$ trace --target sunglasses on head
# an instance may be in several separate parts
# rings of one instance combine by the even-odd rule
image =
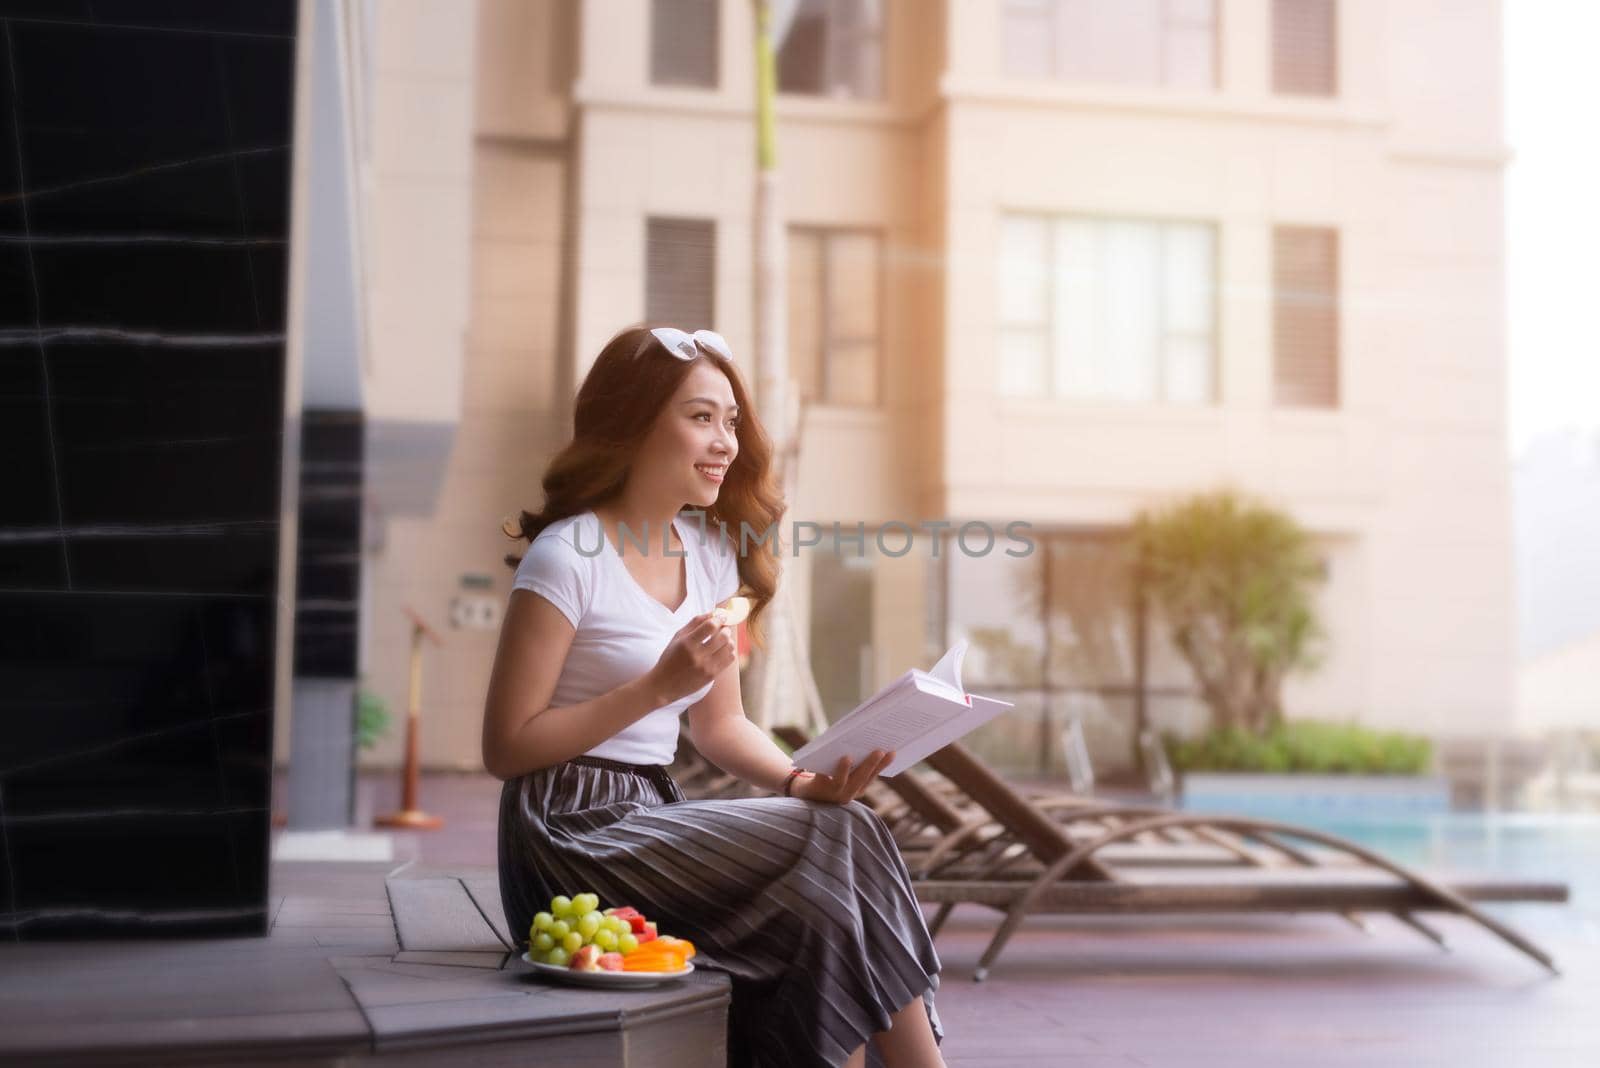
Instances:
[[[648,346],[652,338],[660,343],[673,356],[687,362],[696,359],[702,351],[732,362],[733,356],[728,342],[719,334],[713,331],[701,329],[690,333],[671,327],[652,328],[647,337],[642,340],[634,355],[635,360]]]

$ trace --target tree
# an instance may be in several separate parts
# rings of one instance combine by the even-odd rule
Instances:
[[[1228,489],[1190,497],[1169,507],[1141,512],[1134,526],[1138,587],[1168,622],[1173,642],[1191,666],[1217,728],[1237,727],[1261,733],[1282,723],[1282,682],[1288,672],[1313,668],[1319,662],[1324,633],[1316,617],[1313,599],[1324,578],[1322,563],[1309,534],[1287,515]]]

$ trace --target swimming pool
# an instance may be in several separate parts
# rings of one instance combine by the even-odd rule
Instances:
[[[1208,807],[1211,812],[1229,811],[1252,817],[1298,824],[1339,836],[1376,851],[1394,861],[1417,869],[1479,872],[1565,881],[1571,890],[1570,908],[1586,919],[1600,923],[1600,813],[1470,812],[1422,813],[1407,812],[1313,813],[1299,807],[1273,805],[1259,801],[1248,805],[1234,804],[1224,810]],[[1550,906],[1498,906],[1502,908],[1546,908]]]

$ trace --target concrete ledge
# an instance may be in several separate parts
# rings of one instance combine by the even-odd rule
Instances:
[[[533,1062],[599,1068],[714,1068],[725,1064],[729,980],[706,969],[661,987],[632,991],[591,990],[549,983],[512,953],[490,871],[427,873],[387,880],[388,865],[278,863],[273,868],[272,928],[268,937],[184,941],[32,943],[0,947],[0,1063],[65,1064],[349,1065],[376,1062],[400,1065],[524,1065]]]

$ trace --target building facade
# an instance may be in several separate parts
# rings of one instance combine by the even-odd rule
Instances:
[[[1131,600],[1122,534],[1141,508],[1227,485],[1285,509],[1316,534],[1327,565],[1321,604],[1330,640],[1322,668],[1289,684],[1288,713],[1475,740],[1510,726],[1515,656],[1506,430],[1499,4],[1486,0],[1444,5],[1414,0],[799,0],[780,27],[778,141],[787,252],[789,354],[805,404],[795,518],[865,534],[866,551],[803,552],[785,566],[818,684],[832,713],[966,636],[970,687],[1018,702],[977,743],[1012,771],[1059,769],[1059,732],[1077,718],[1098,761],[1127,760],[1132,724],[1197,727],[1204,717],[1185,666]],[[445,625],[453,603],[508,595],[501,517],[537,503],[539,473],[569,432],[570,399],[589,362],[616,329],[646,317],[721,330],[741,356],[753,350],[752,249],[755,172],[753,6],[741,0],[479,0],[469,63],[419,78],[414,96],[383,88],[407,47],[425,56],[432,33],[458,43],[462,4],[382,5],[373,33],[372,152],[381,162],[470,131],[470,170],[435,179],[471,195],[464,235],[426,199],[393,200],[380,168],[367,194],[396,208],[371,226],[374,271],[397,271],[380,245],[442,243],[467,277],[464,332],[426,334],[449,353],[417,351],[430,278],[456,266],[423,260],[369,309],[374,364],[407,352],[431,371],[397,381],[454,418],[426,507],[369,522],[362,639],[367,685],[403,709],[409,605]],[[477,768],[482,701],[496,638],[491,614],[450,631],[425,664],[423,754],[429,766]],[[959,535],[969,522],[1027,523],[1037,551],[1018,558]],[[364,758],[387,765],[399,754],[398,731]],[[368,437],[372,465],[403,454]]]

